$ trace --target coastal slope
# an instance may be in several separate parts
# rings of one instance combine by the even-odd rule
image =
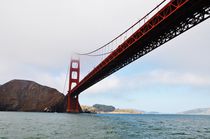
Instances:
[[[199,109],[194,109],[182,112],[178,113],[180,114],[184,114],[195,115],[210,115],[210,108],[197,108]]]
[[[139,110],[131,109],[122,109],[116,108],[113,106],[100,104],[96,104],[92,106],[84,106],[83,104],[82,108],[83,112],[90,113],[99,113],[114,114],[144,114],[144,112]]]
[[[52,112],[62,112],[64,108],[63,107],[63,103],[65,98],[63,94],[59,92],[55,89],[45,86],[43,86],[39,84],[32,81],[22,80],[12,80],[0,86],[0,111],[22,111],[41,112],[45,112],[43,111]]]

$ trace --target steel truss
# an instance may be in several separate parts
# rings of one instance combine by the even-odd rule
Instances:
[[[164,44],[172,39],[188,30],[207,19],[210,18],[210,0],[173,0],[170,2],[154,16],[130,37],[113,52],[92,71],[72,90],[73,95],[77,95],[89,87],[115,72],[148,53]]]

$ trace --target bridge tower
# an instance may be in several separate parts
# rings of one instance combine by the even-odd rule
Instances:
[[[72,89],[79,83],[80,69],[80,60],[79,58],[75,59],[77,58],[72,58],[70,64],[69,81],[69,88],[67,96],[67,109],[66,111],[70,113],[77,113],[82,112],[82,110],[79,103],[79,96],[77,95],[73,95],[72,93]]]

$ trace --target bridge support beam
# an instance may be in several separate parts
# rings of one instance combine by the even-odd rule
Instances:
[[[68,101],[67,108],[67,112],[70,113],[78,113],[82,112],[82,110],[78,100],[78,96],[73,96],[69,94],[68,97],[67,103]]]
[[[80,69],[80,60],[78,59],[73,59],[72,57],[70,64],[69,82],[69,90],[67,96],[67,108],[66,112],[73,113],[78,113],[82,112],[81,105],[80,107],[79,100],[79,96],[77,95],[73,95],[72,93],[72,89],[79,83]]]

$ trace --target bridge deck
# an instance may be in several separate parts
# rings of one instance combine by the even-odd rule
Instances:
[[[77,95],[94,84],[98,82],[113,73],[146,54],[179,35],[210,17],[210,0],[172,0],[140,28],[115,50],[94,69],[81,81],[79,83],[71,92],[72,94]]]

